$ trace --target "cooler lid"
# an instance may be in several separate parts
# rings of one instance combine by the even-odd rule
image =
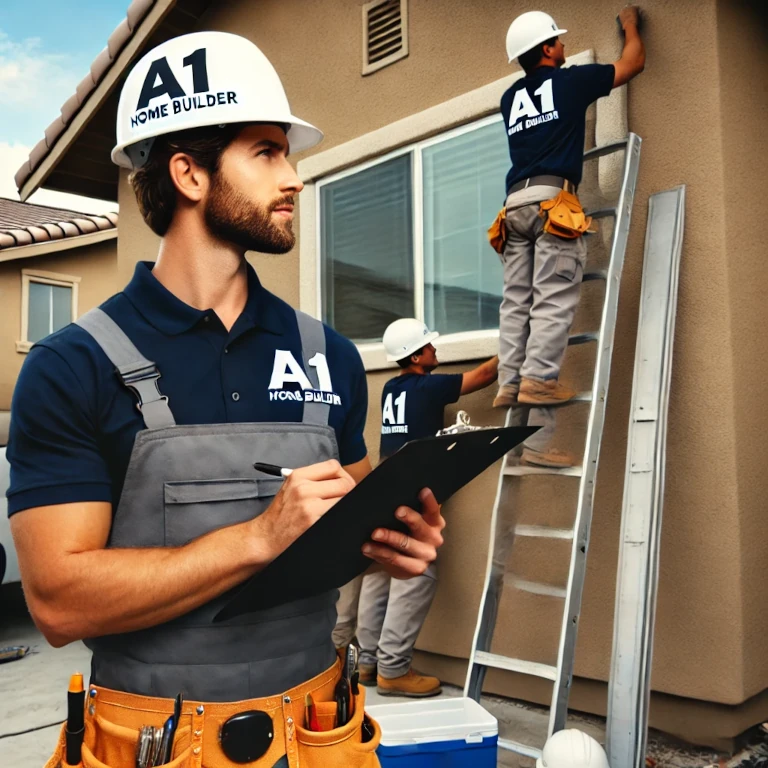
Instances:
[[[479,743],[485,738],[498,736],[498,724],[496,719],[479,704],[470,698],[447,698],[378,705],[366,707],[368,714],[378,722],[382,730],[381,745],[386,746],[398,746],[411,744],[447,741],[463,741],[469,743]]]

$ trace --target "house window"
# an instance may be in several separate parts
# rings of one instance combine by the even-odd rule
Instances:
[[[509,164],[507,144],[500,118],[494,116],[415,144],[318,182],[319,242],[323,320],[356,342],[380,341],[387,324],[401,317],[415,316],[443,334],[497,328],[502,289],[502,270],[498,257],[487,241],[487,230],[504,201],[505,177]]]
[[[407,0],[371,0],[363,5],[363,60],[362,75],[368,75],[408,55],[408,33]]]
[[[27,352],[33,344],[72,322],[77,317],[77,302],[80,277],[28,270],[22,270],[22,314],[21,321],[22,339],[17,344],[17,351]]]

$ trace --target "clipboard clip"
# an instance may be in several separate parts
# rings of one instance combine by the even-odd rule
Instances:
[[[470,418],[468,413],[463,410],[458,410],[456,423],[446,428],[439,430],[436,434],[436,436],[452,435],[459,433],[484,429],[484,427],[470,425]]]

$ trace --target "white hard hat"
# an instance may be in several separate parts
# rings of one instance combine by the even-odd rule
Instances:
[[[552,17],[546,13],[539,11],[531,11],[522,14],[514,20],[507,31],[506,47],[509,63],[537,45],[568,31],[559,28]]]
[[[430,331],[426,324],[414,318],[404,318],[395,321],[388,326],[383,335],[383,341],[387,354],[387,361],[398,361],[408,357],[420,349],[438,338],[439,333]]]
[[[594,739],[581,731],[574,729],[566,729],[555,733],[548,739],[542,752],[542,756],[536,761],[536,768],[610,768],[606,754],[601,745]]]
[[[111,154],[113,162],[127,168],[138,168],[146,162],[154,137],[193,128],[233,123],[266,122],[286,125],[290,151],[297,152],[312,147],[321,141],[323,134],[319,129],[292,115],[280,78],[272,65],[255,44],[240,36],[223,32],[207,31],[179,36],[157,46],[142,57],[127,77],[120,96],[116,124],[117,144]]]

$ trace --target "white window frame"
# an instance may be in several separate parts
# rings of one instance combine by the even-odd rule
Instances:
[[[423,204],[423,150],[497,123],[501,133],[502,129],[500,114],[496,114],[479,119],[429,138],[414,142],[388,153],[318,180],[315,186],[316,233],[317,271],[317,305],[321,314],[323,305],[322,284],[322,225],[321,194],[324,187],[405,155],[411,155],[411,177],[412,197],[411,201],[413,248],[414,316],[424,321],[425,294],[424,289],[424,227]],[[499,330],[487,329],[469,331],[447,335],[443,339],[466,337],[467,342],[497,339]],[[356,344],[361,353],[369,358],[383,347],[381,341]],[[471,348],[466,348],[461,354],[471,354]],[[494,254],[488,253],[490,259]]]
[[[16,342],[16,352],[24,354],[28,353],[34,344],[28,340],[29,322],[29,299],[30,283],[67,287],[71,289],[71,321],[77,318],[80,277],[38,270],[22,269],[21,274],[22,279],[21,312],[21,340]]]
[[[322,316],[321,287],[322,268],[318,234],[320,225],[317,185],[346,171],[363,169],[366,164],[392,158],[406,151],[414,144],[434,139],[438,141],[450,131],[478,123],[483,118],[498,118],[500,98],[504,91],[524,74],[518,69],[505,77],[360,136],[300,160],[296,168],[305,186],[299,197],[300,309],[318,319]],[[498,352],[498,329],[443,335],[440,339],[440,358],[442,362],[460,362],[487,358]],[[626,88],[613,90],[611,95],[598,101],[596,111],[596,130],[600,143],[626,135]],[[367,372],[395,368],[396,364],[387,362],[383,343],[357,344]],[[567,58],[565,66],[595,63],[593,50],[585,50]],[[611,167],[606,177],[608,185],[615,181],[615,168]],[[604,161],[614,158],[600,158],[601,169]],[[417,246],[423,249],[423,240]]]

